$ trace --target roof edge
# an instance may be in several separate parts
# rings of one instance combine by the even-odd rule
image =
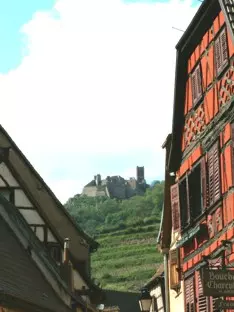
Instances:
[[[59,207],[66,217],[68,218],[72,225],[76,229],[78,233],[84,237],[90,245],[91,249],[96,250],[100,244],[97,242],[83,231],[80,227],[73,219],[64,206],[59,200],[40,175],[39,174],[29,161],[16,144],[12,139],[5,129],[4,129],[2,125],[0,125],[0,130],[6,137],[9,141],[12,146],[20,156],[33,173],[42,184],[51,197]]]

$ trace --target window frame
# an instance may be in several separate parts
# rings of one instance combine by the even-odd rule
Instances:
[[[204,203],[207,199],[206,198],[203,194],[207,194],[207,179],[202,177],[207,175],[206,166],[204,166],[205,160],[205,156],[202,156],[199,161],[195,163],[190,171],[187,173],[185,175],[178,183],[179,187],[179,193],[181,193],[180,188],[181,183],[186,183],[186,198],[187,208],[186,206],[187,221],[182,220],[183,214],[182,210],[181,212],[180,210],[181,226],[181,230],[183,231],[187,229],[194,221],[196,222],[203,214],[205,211],[207,207]],[[192,219],[191,208],[191,199],[189,185],[189,178],[193,171],[197,166],[200,166],[200,188],[201,202],[201,206],[200,213]],[[180,209],[184,208],[183,207],[183,206],[180,199]],[[203,201],[203,195],[205,199]]]

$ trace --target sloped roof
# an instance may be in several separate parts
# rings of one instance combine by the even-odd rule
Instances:
[[[56,203],[59,210],[60,209],[63,213],[65,218],[69,220],[71,226],[75,228],[79,235],[83,235],[81,236],[86,239],[88,243],[96,248],[98,245],[98,243],[85,233],[74,221],[63,205],[58,199],[49,187],[42,178],[22,152],[15,143],[3,127],[0,124],[0,132],[2,132],[6,137],[9,141],[12,147],[14,148],[30,169],[33,174],[34,175],[38,178],[42,185]]]
[[[233,15],[234,4],[232,0],[204,0],[200,6],[197,12],[189,25],[176,46],[177,51],[175,76],[174,97],[173,117],[172,128],[172,146],[170,154],[169,169],[172,172],[177,170],[182,156],[180,147],[181,145],[182,135],[184,124],[184,108],[185,92],[187,72],[187,59],[201,40],[204,34],[210,27],[213,20],[217,15],[221,8],[224,14],[227,26],[229,28],[233,41],[234,39],[234,25],[232,21]]]
[[[154,285],[161,279],[162,279],[164,271],[164,267],[163,263],[161,263],[158,268],[156,272],[152,277],[145,285],[145,287],[149,288],[149,289]]]
[[[0,257],[1,261],[0,270],[0,294],[11,297],[50,311],[66,312],[71,311],[65,304],[51,286],[31,257],[31,251],[35,252],[41,259],[45,256],[45,252],[43,249],[41,244],[18,211],[17,208],[8,203],[5,199],[0,196]],[[20,234],[28,241],[28,249],[25,248],[17,235],[15,234],[18,229]],[[54,278],[57,274],[57,281],[59,278],[58,273],[53,266],[48,260],[47,266],[49,266]],[[60,287],[66,288],[62,281],[60,281]]]
[[[63,244],[65,238],[68,237],[71,239],[70,248],[71,257],[77,265],[82,261],[82,250],[87,250],[87,252],[97,249],[99,244],[82,230],[76,223],[64,207],[41,177],[33,167],[2,126],[0,124],[0,146],[9,149],[7,164],[12,171],[16,174],[20,182],[32,196],[34,201],[45,219],[54,231],[61,244]],[[84,271],[82,273],[78,270],[82,277],[90,287],[98,290],[98,288],[91,280]],[[86,248],[83,243],[83,239],[90,245]]]
[[[113,306],[117,306],[120,308],[120,312],[140,312],[139,303],[139,293],[126,292],[110,290],[106,290],[104,291],[105,293],[106,299],[104,303],[105,306],[109,307]]]
[[[48,284],[46,289],[37,279],[39,270],[41,280],[45,283],[47,282],[39,268],[33,260],[32,253],[35,253],[37,258],[42,262],[47,271],[46,278],[50,276],[58,287],[56,288],[66,294],[72,301],[75,305],[85,308],[86,311],[97,311],[92,305],[86,303],[78,293],[71,293],[66,283],[61,277],[60,269],[49,255],[47,250],[43,244],[31,229],[17,208],[13,204],[9,202],[0,194],[0,235],[1,239],[0,244],[0,259],[8,255],[5,259],[7,263],[7,274],[10,269],[9,265],[13,267],[14,265],[14,269],[11,273],[12,275],[5,288],[2,287],[2,283],[4,275],[1,270],[5,270],[4,262],[1,259],[0,271],[0,300],[6,296],[13,298],[12,300],[24,298],[29,304],[33,304],[33,300],[38,298],[39,294],[38,286],[43,286],[43,300],[46,302],[48,294],[44,295],[45,291],[49,287],[51,288],[55,297],[59,301],[60,311],[56,307],[56,312],[67,312],[71,311],[67,306],[64,311],[64,303],[52,288]],[[12,235],[11,242],[16,242],[19,246],[13,249],[13,244],[10,245],[11,249],[8,248],[8,243],[11,244],[6,239],[2,239],[1,229],[4,228],[1,223],[5,224],[5,228],[9,230]],[[26,290],[35,291],[35,286],[36,288],[35,298],[30,293],[30,298],[23,297],[17,297],[17,292],[21,287],[25,287]],[[18,255],[20,255],[18,251],[21,247],[21,254],[24,252],[23,261],[19,263]],[[19,238],[19,234],[26,243],[27,247],[26,250]],[[25,277],[24,275],[28,273],[27,269],[31,269],[30,274]],[[54,302],[49,296],[50,304]],[[38,301],[35,302],[35,306],[41,303]],[[14,282],[19,278],[21,282]],[[4,251],[1,247],[5,247]],[[24,282],[24,285],[19,284]],[[15,250],[17,252],[14,256]],[[25,265],[26,270],[23,269]],[[7,275],[5,276],[7,282]]]

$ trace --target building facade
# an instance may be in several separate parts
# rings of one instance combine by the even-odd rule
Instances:
[[[164,312],[166,311],[165,306],[165,301],[164,272],[164,267],[162,263],[158,268],[156,272],[152,277],[144,286],[148,291],[152,299],[151,300],[150,312]]]
[[[195,16],[176,47],[177,55],[174,106],[171,140],[167,145],[164,210],[159,243],[164,254],[166,277],[168,284],[167,290],[168,300],[168,311],[176,311],[197,312],[208,311],[212,312],[220,311],[214,307],[217,298],[203,296],[201,268],[208,267],[212,268],[223,267],[230,268],[234,267],[234,255],[233,251],[234,231],[234,108],[234,0],[204,0]]]
[[[74,305],[77,297],[81,298],[92,310],[97,304],[102,302],[103,298],[102,290],[92,281],[90,270],[90,262],[91,252],[98,248],[98,244],[86,234],[78,227],[65,209],[27,159],[19,149],[5,130],[0,125],[0,195],[6,199],[24,220],[28,227],[32,236],[36,238],[44,248],[44,257],[50,259],[64,282],[74,297]],[[0,275],[0,289],[1,287],[1,273]],[[66,253],[66,259],[63,258]],[[69,248],[65,249],[69,244]],[[63,265],[66,261],[67,265]]]

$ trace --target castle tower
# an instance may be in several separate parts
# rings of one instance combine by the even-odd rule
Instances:
[[[137,182],[139,183],[143,183],[145,182],[144,173],[144,166],[141,167],[137,166],[136,171]]]

